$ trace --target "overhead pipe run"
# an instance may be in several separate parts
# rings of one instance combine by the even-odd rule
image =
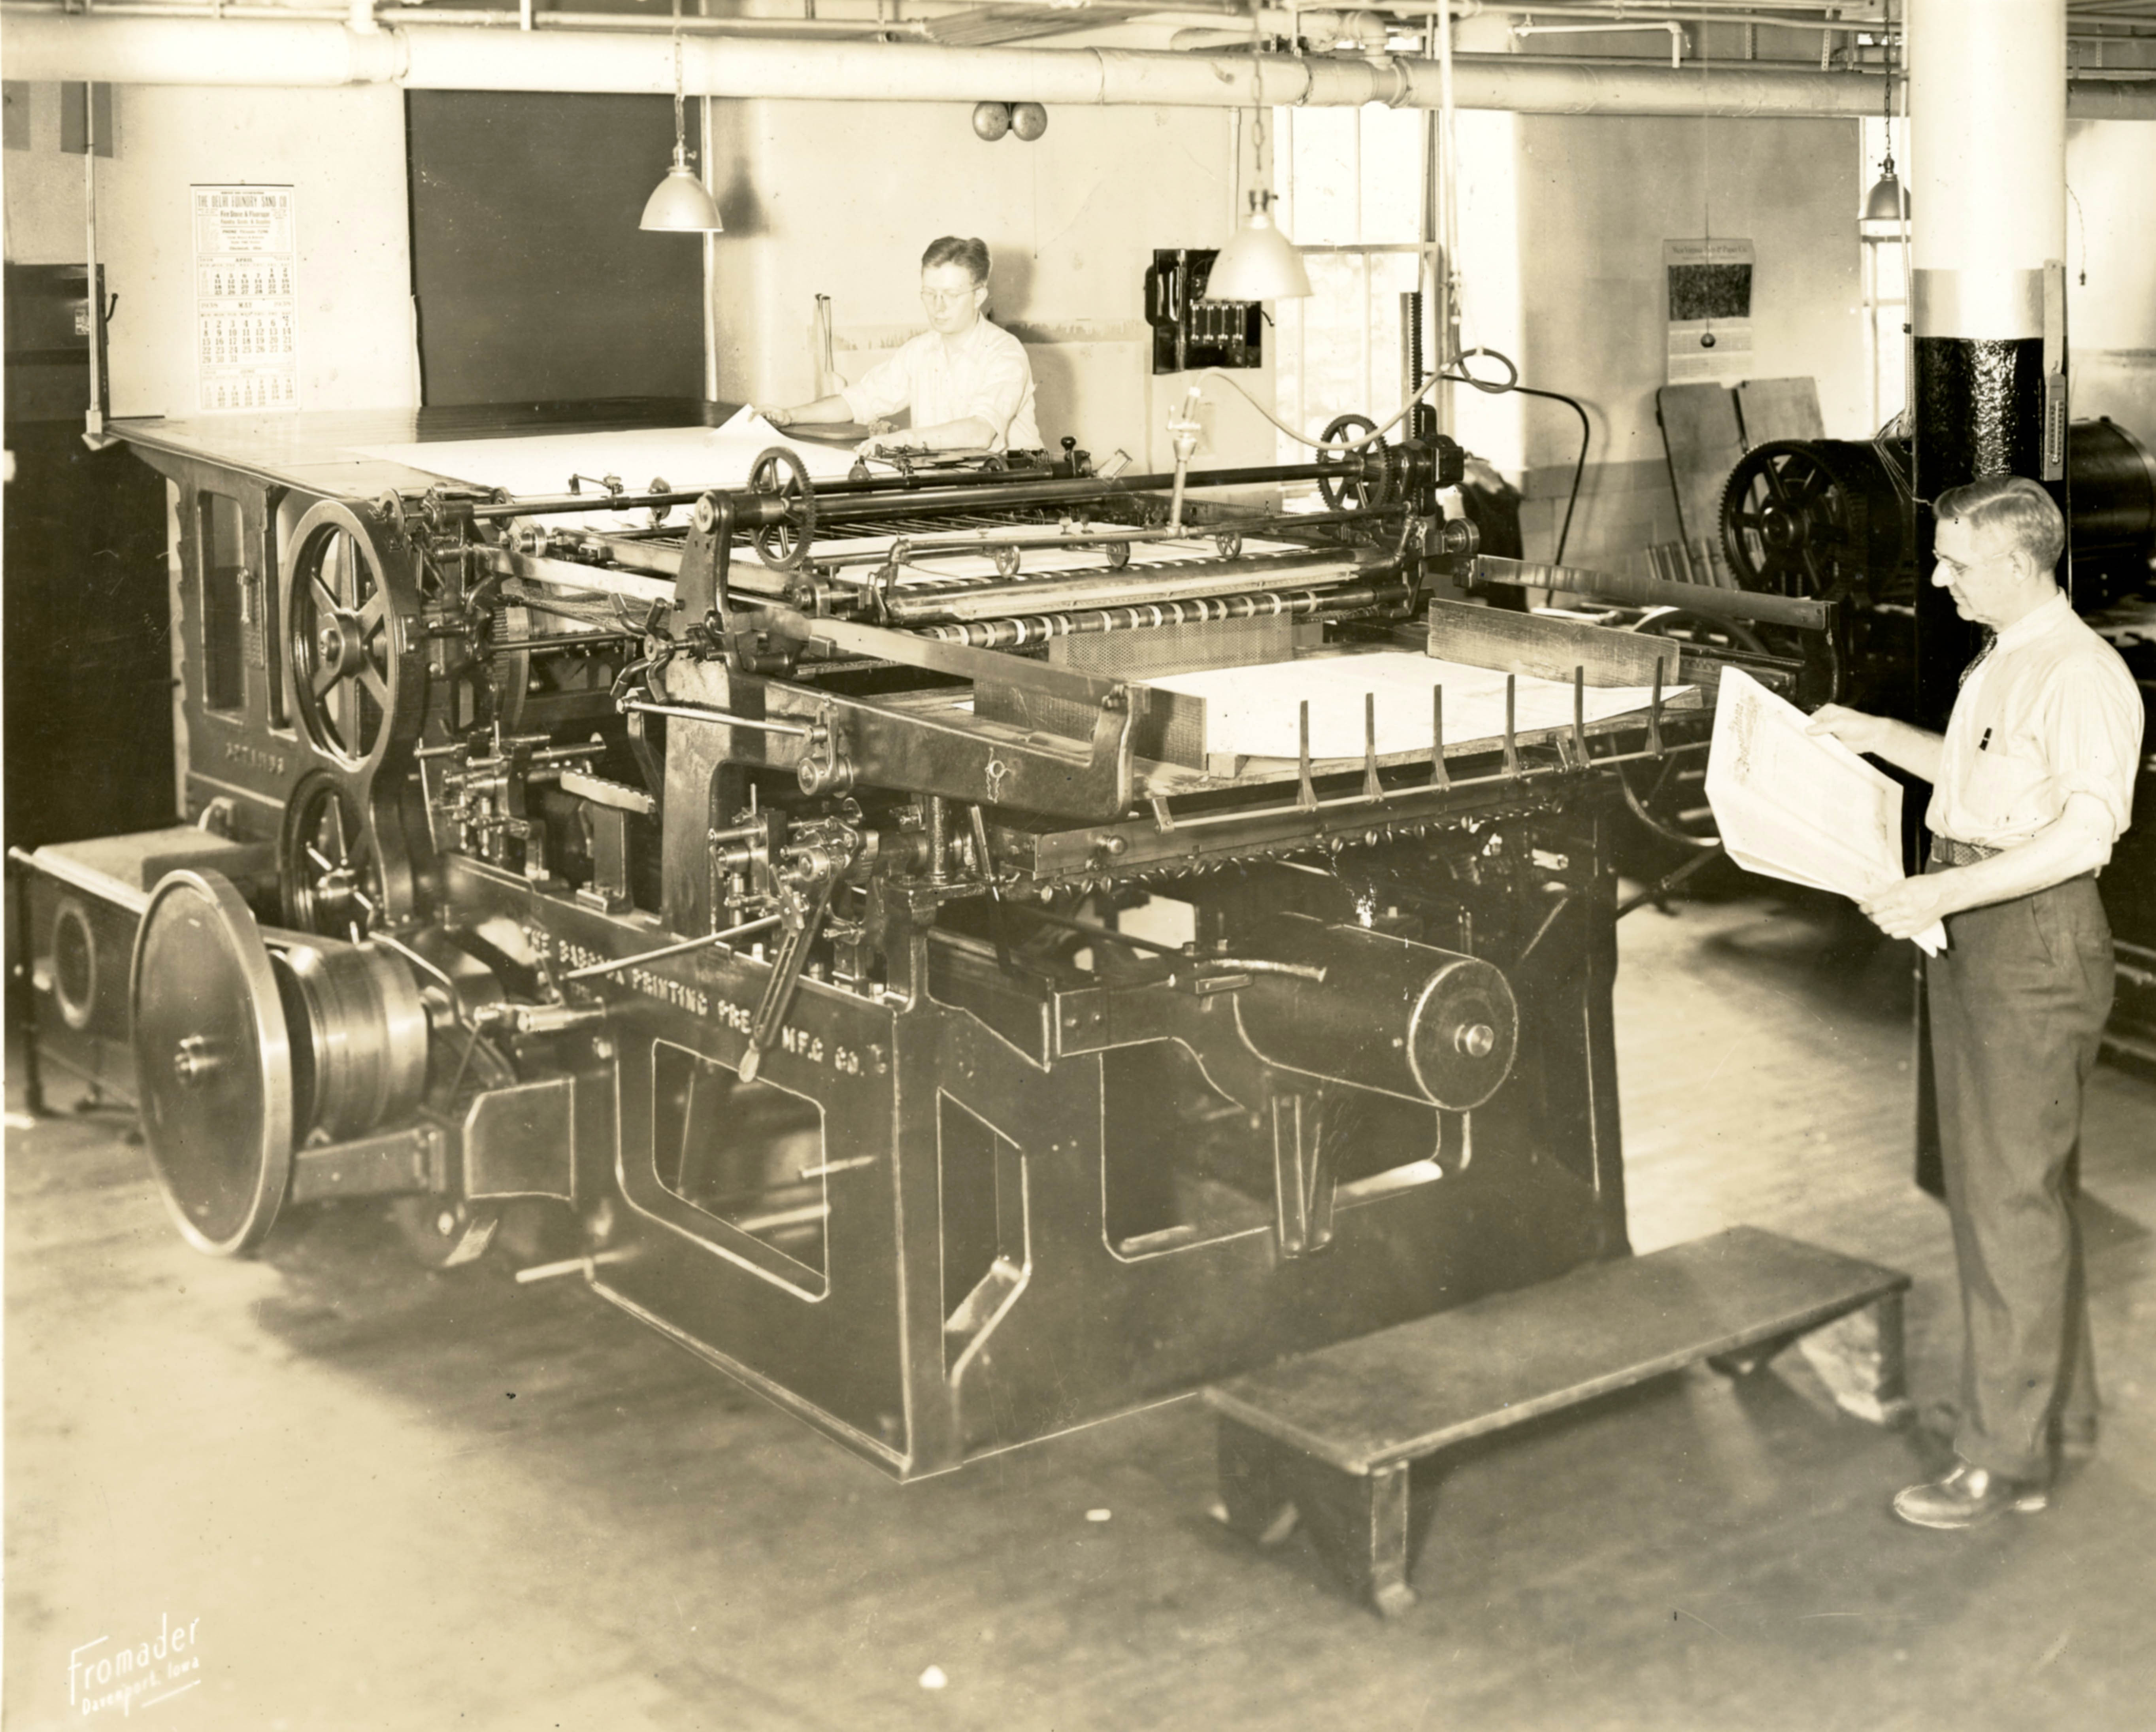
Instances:
[[[6,15],[0,39],[11,80],[132,85],[303,88],[386,83],[408,89],[671,95],[674,65],[666,39],[595,32],[384,28],[366,34],[330,22]],[[692,95],[738,99],[977,102],[984,89],[1007,100],[1047,105],[1220,108],[1264,105],[1440,107],[1441,68],[1432,59],[1178,54],[1117,49],[957,48],[927,44],[730,39],[684,40],[684,87]],[[1681,70],[1543,63],[1527,55],[1454,55],[1455,105],[1527,113],[1710,116],[1739,118],[1865,116],[1876,108],[1877,80],[1868,75],[1705,64]],[[2075,82],[2067,87],[2071,117],[2156,120],[2156,88]]]

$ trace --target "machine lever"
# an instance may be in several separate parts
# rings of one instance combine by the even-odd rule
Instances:
[[[789,929],[778,948],[772,973],[752,1020],[737,1073],[742,1082],[753,1081],[760,1070],[762,1057],[782,1025],[813,943],[835,890],[838,874],[824,876],[798,925]]]

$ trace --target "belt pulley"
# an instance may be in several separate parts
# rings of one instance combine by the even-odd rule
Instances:
[[[290,710],[316,763],[287,800],[280,857],[280,890],[286,918],[302,929],[349,938],[415,912],[418,852],[425,846],[424,814],[414,810],[413,753],[425,722],[429,674],[413,555],[378,508],[325,499],[304,514],[290,540],[281,590]]]

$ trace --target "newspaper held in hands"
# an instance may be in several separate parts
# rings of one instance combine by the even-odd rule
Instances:
[[[1705,789],[1727,853],[1745,869],[1861,900],[1902,880],[1902,788],[1833,736],[1810,734],[1805,713],[1738,669],[1728,669],[1721,679]],[[1943,923],[1935,923],[1913,939],[1928,954],[1938,955],[1947,948]]]

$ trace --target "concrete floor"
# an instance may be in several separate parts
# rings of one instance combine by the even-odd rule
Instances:
[[[995,1732],[1180,1728],[1714,1732],[2148,1727],[2156,1704],[2156,1083],[2106,1068],[2095,1083],[2084,1160],[2106,1441],[2046,1515],[1958,1536],[1900,1528],[1885,1500],[1925,1463],[1915,1436],[1880,1432],[1832,1409],[1801,1365],[1740,1385],[1689,1373],[1512,1434],[1417,1486],[1430,1507],[1415,1613],[1391,1627],[1335,1597],[1302,1539],[1260,1555],[1211,1522],[1212,1429],[1200,1406],[1180,1402],[903,1490],[567,1282],[519,1289],[504,1262],[428,1276],[365,1210],[290,1217],[262,1261],[218,1263],[184,1250],[111,1118],[60,1118],[8,1133],[6,1724],[79,1724],[68,1669],[185,1623],[196,1635],[193,1687],[130,1715],[167,1728],[995,1729]],[[1635,1240],[1642,1251],[1749,1221],[1911,1271],[1910,1343],[1919,1400],[1949,1391],[1958,1330],[1943,1212],[1910,1187],[1907,952],[1825,905],[1758,899],[1627,919],[1619,1006]]]

